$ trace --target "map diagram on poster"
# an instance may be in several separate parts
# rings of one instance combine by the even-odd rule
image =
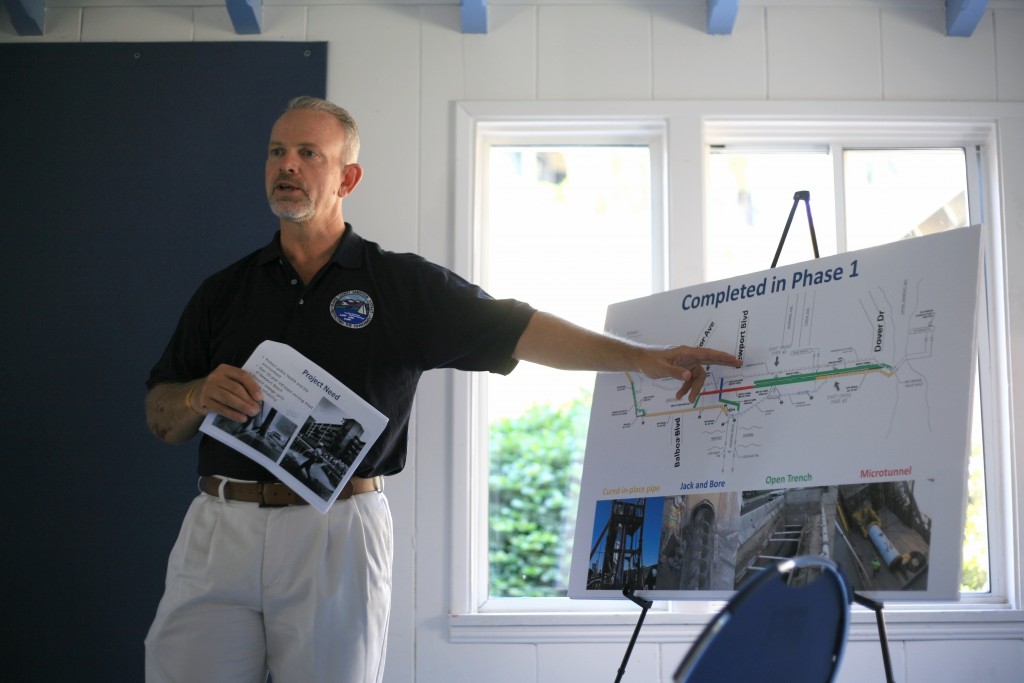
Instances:
[[[841,566],[859,592],[887,599],[954,599],[958,594],[975,356],[974,333],[979,274],[981,227],[974,226],[610,305],[605,328],[610,332],[643,343],[706,346],[736,354],[745,362],[741,368],[712,366],[697,401],[675,400],[678,382],[630,373],[602,373],[596,379],[577,519],[569,593],[572,598],[620,598],[626,586],[653,599],[725,597],[749,575],[781,558],[808,554],[828,557]]]

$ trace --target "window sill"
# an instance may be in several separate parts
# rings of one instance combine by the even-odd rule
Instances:
[[[629,612],[579,613],[555,612],[452,614],[449,618],[449,633],[452,643],[581,643],[624,642],[630,638],[640,613],[637,609]],[[1024,627],[1024,610],[982,604],[949,606],[943,605],[902,605],[885,608],[884,614],[888,639],[894,641],[1005,639],[1019,640]],[[708,613],[673,613],[651,610],[646,617],[638,639],[643,642],[666,643],[694,642],[710,618]],[[849,636],[849,641],[877,641],[878,635],[874,613],[854,605]]]

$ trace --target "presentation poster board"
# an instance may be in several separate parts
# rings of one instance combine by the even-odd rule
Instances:
[[[796,555],[825,556],[840,564],[857,591],[884,600],[956,599],[959,589],[975,358],[975,327],[980,265],[981,227],[973,226],[610,305],[605,329],[619,336],[650,344],[707,346],[737,354],[745,364],[739,369],[712,366],[696,403],[674,399],[680,382],[627,373],[601,373],[596,380],[582,480],[569,588],[570,598],[621,598],[624,587],[650,599],[725,599],[745,579],[776,560]]]

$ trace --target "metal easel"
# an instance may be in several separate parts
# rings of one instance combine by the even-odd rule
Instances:
[[[852,601],[873,611],[875,615],[883,661],[883,665],[887,683],[895,683],[889,650],[886,627],[883,615],[883,603],[868,598],[857,593],[851,586],[850,591]],[[799,203],[803,201],[805,205],[810,237],[815,259],[820,258],[810,206],[810,191],[802,190],[796,192],[793,197],[793,203],[774,257],[771,266],[772,270],[776,267],[782,250]]]
[[[886,683],[895,683],[888,644],[886,628],[882,611],[884,606],[881,602],[875,601],[859,594],[851,588],[850,593],[852,601],[873,611],[875,615],[883,661]],[[776,267],[800,201],[805,203],[809,232],[815,259],[820,258],[810,206],[810,192],[805,189],[794,193],[792,206],[771,265],[772,270]],[[633,632],[615,679],[615,683],[620,683],[647,613],[654,602],[636,596],[633,588],[628,586],[623,588],[623,595],[641,608],[641,612]]]

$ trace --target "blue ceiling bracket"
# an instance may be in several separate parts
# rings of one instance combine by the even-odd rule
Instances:
[[[737,14],[739,0],[707,0],[707,32],[711,35],[731,35]]]
[[[18,36],[40,36],[44,34],[45,11],[45,0],[3,0],[13,26]]]
[[[946,27],[948,36],[965,37],[970,37],[979,23],[987,5],[987,0],[946,0]]]
[[[487,19],[487,0],[462,0],[460,14],[461,12],[461,25],[463,33],[476,34],[486,34],[488,22]]]
[[[262,33],[262,0],[225,0],[227,9],[236,34],[243,35],[253,35]]]

